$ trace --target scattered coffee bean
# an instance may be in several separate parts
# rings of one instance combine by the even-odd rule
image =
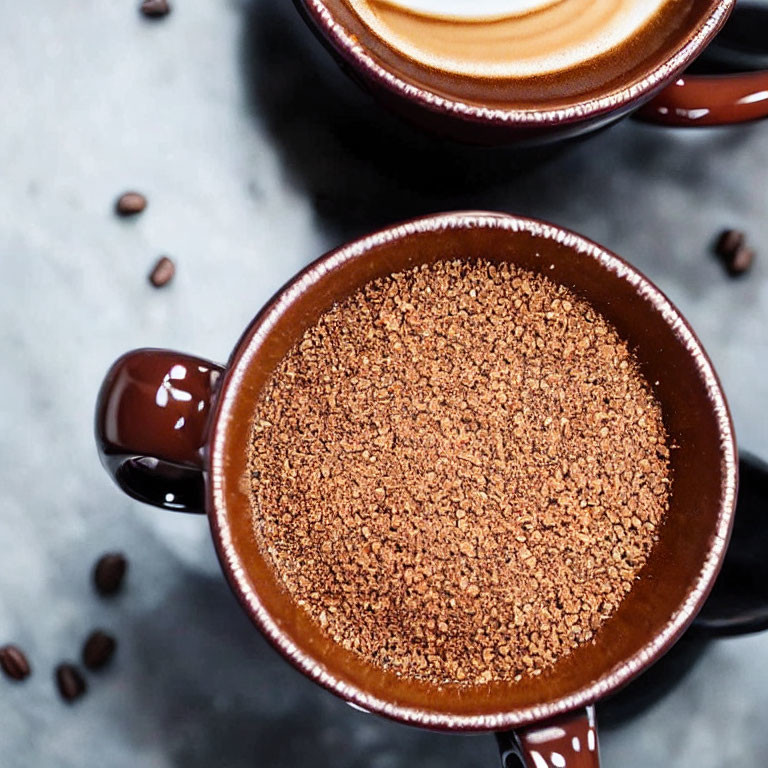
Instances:
[[[125,557],[120,553],[107,553],[98,560],[94,568],[93,575],[94,583],[98,592],[103,595],[112,595],[120,589],[126,572],[128,563]]]
[[[116,641],[112,636],[101,630],[96,630],[89,635],[84,645],[82,653],[82,658],[84,666],[91,670],[95,670],[100,669],[109,663],[116,649]]]
[[[127,217],[136,215],[144,211],[147,205],[147,199],[141,194],[137,192],[126,192],[118,198],[115,204],[115,208],[118,215]]]
[[[751,268],[755,257],[755,251],[747,245],[745,234],[741,231],[732,229],[723,231],[719,237],[715,246],[715,252],[720,256],[727,271],[733,276],[738,276],[743,274]]]
[[[4,672],[9,678],[19,681],[24,679],[30,675],[30,666],[26,656],[16,645],[6,645],[0,649],[0,666]]]
[[[719,237],[715,247],[716,252],[720,257],[728,258],[735,254],[737,250],[743,246],[745,242],[745,236],[743,232],[733,229],[723,231]]]
[[[151,17],[161,17],[167,15],[171,9],[167,0],[143,0],[140,7],[141,12],[146,16]]]
[[[87,687],[86,682],[76,666],[67,662],[59,664],[55,671],[56,682],[60,693],[63,699],[68,702],[71,702],[83,695]]]
[[[159,288],[168,284],[172,279],[175,273],[175,266],[173,262],[170,258],[163,256],[158,260],[150,274],[149,279],[153,286]]]
[[[743,274],[750,269],[754,261],[755,255],[755,251],[747,245],[742,245],[731,255],[725,259],[725,264],[728,271],[732,276],[738,276]]]

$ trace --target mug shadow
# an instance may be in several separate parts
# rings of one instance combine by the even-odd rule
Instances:
[[[455,208],[488,206],[493,199],[493,190],[525,170],[547,162],[563,148],[529,149],[524,154],[508,149],[464,145],[424,133],[391,114],[345,76],[302,21],[292,4],[278,0],[262,0],[245,4],[241,59],[247,99],[255,119],[263,123],[279,152],[289,179],[308,194],[321,224],[344,237],[415,215]],[[545,194],[554,195],[557,187],[553,182]]]
[[[711,642],[709,638],[693,633],[687,633],[662,658],[628,685],[613,695],[597,703],[596,710],[600,730],[606,732],[619,730],[661,701],[683,682],[705,656]]]
[[[662,129],[626,120],[590,137],[553,147],[519,149],[464,145],[423,132],[391,114],[347,77],[302,21],[292,3],[281,0],[244,0],[240,57],[245,101],[253,120],[266,131],[282,163],[288,181],[308,197],[320,227],[339,243],[391,222],[434,212],[459,209],[498,209],[550,220],[577,229],[621,251],[624,242],[641,229],[664,233],[673,245],[682,218],[697,205],[692,190],[721,190],[720,171],[704,160],[711,154],[729,155],[751,136],[754,126],[697,132]],[[709,276],[693,274],[687,264],[656,243],[639,239],[640,254],[623,253],[644,269],[657,265],[685,282],[690,292],[704,294],[711,289]],[[702,241],[706,249],[714,232],[703,232]]]

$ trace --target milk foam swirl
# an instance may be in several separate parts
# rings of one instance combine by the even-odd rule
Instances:
[[[390,0],[391,5],[418,13],[439,17],[446,17],[458,19],[478,19],[517,16],[557,4],[562,0]]]
[[[475,77],[531,77],[573,68],[611,51],[629,40],[642,29],[651,24],[662,8],[676,0],[345,0],[367,26],[388,45],[408,58],[440,71]]]

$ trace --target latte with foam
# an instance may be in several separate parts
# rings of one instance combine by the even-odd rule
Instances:
[[[603,55],[615,52],[653,24],[659,15],[678,0],[345,0],[348,6],[380,41],[409,60],[437,72],[479,78],[523,78],[560,72],[582,66]]]

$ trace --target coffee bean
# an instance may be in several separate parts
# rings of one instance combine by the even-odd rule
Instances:
[[[115,209],[118,215],[126,217],[136,215],[142,212],[147,207],[147,200],[142,194],[135,192],[126,192],[118,198],[115,204]]]
[[[99,593],[106,596],[115,594],[121,587],[128,565],[126,558],[120,553],[107,553],[98,560],[94,568],[93,575],[94,583],[96,588]]]
[[[150,274],[149,279],[153,286],[159,288],[164,286],[170,282],[175,273],[175,266],[173,262],[170,258],[163,256],[158,260]]]
[[[84,694],[87,688],[86,682],[76,666],[67,662],[59,664],[55,671],[56,682],[60,693],[63,699],[68,702],[71,702]]]
[[[6,645],[0,649],[0,666],[4,672],[9,678],[19,681],[24,679],[30,675],[30,666],[26,656],[21,649],[14,645]]]
[[[725,259],[727,269],[732,276],[738,276],[743,274],[751,268],[755,258],[755,251],[747,245],[742,245],[731,255]]]
[[[141,12],[146,16],[151,17],[161,17],[167,15],[171,9],[167,0],[143,0],[140,7]]]
[[[90,634],[85,643],[83,648],[82,655],[83,664],[90,670],[100,669],[109,663],[116,649],[116,642],[114,638],[102,630],[96,630]]]
[[[723,231],[719,237],[715,247],[716,253],[723,257],[731,257],[740,248],[745,244],[745,236],[743,232],[733,229]]]

